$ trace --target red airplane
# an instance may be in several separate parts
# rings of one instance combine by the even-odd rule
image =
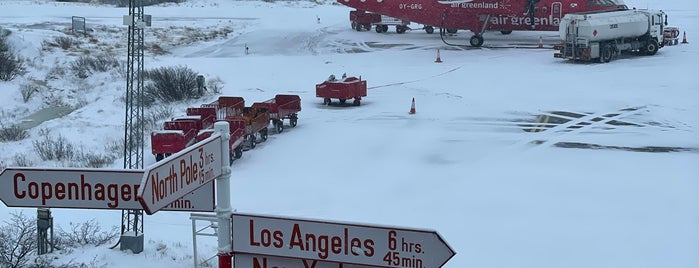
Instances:
[[[432,33],[435,27],[440,27],[440,34],[444,35],[444,31],[455,34],[458,29],[468,29],[474,34],[470,39],[470,45],[474,47],[481,47],[484,42],[482,35],[486,30],[499,31],[503,34],[509,34],[513,31],[558,31],[558,25],[564,15],[570,13],[627,9],[622,0],[403,0],[399,1],[387,0],[337,0],[338,3],[358,9],[350,14],[351,20],[365,15],[375,15],[379,17],[378,23],[375,18],[368,23],[355,24],[353,20],[353,28],[359,30],[363,28],[370,29],[373,23],[377,26],[376,32],[384,32],[388,30],[388,25],[381,24],[379,14],[399,19],[405,23],[396,26],[396,32],[401,33],[406,31],[408,22],[414,22],[426,25],[424,28],[427,33]]]

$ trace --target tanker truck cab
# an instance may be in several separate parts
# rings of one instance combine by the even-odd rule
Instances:
[[[663,28],[666,23],[666,16],[663,11],[633,9],[627,10],[600,12],[572,13],[566,14],[559,25],[559,35],[561,39],[560,53],[555,53],[553,57],[583,61],[591,61],[595,60],[603,63],[608,62],[614,57],[624,52],[632,52],[645,55],[654,55],[664,44]]]

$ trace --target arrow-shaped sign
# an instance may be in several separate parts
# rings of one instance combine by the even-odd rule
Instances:
[[[267,216],[233,213],[232,218],[232,247],[234,255],[241,253],[333,262],[347,264],[386,267],[405,267],[438,268],[444,265],[455,253],[436,231],[386,226],[371,225],[304,219]]]
[[[149,215],[163,208],[169,204],[202,186],[218,177],[222,174],[222,139],[220,134],[216,133],[211,136],[169,157],[146,168],[145,173],[141,181],[141,187],[138,191],[137,198],[145,211]]]

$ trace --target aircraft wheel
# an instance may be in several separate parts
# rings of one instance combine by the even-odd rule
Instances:
[[[484,41],[483,37],[480,35],[473,35],[470,39],[470,43],[472,47],[480,47],[483,45]]]
[[[508,35],[512,33],[512,30],[508,30],[504,31],[499,31],[502,32],[500,33],[504,35]]]
[[[447,33],[454,34],[458,32],[458,29],[446,29]]]
[[[424,29],[425,30],[427,34],[431,34],[434,33],[434,27],[430,26],[425,26]]]
[[[658,43],[655,39],[651,39],[653,40],[648,41],[645,46],[644,49],[645,54],[648,55],[652,55],[656,54],[659,48]]]

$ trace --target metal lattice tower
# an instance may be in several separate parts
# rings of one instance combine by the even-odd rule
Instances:
[[[144,131],[143,120],[144,116],[143,99],[144,44],[144,30],[146,26],[142,0],[129,0],[129,15],[124,19],[124,23],[128,25],[128,48],[126,80],[126,93],[125,97],[126,107],[124,141],[124,169],[144,169]],[[122,210],[121,243],[121,250],[130,249],[135,253],[140,253],[143,249],[143,210]],[[140,237],[140,247],[138,239],[131,239]]]

